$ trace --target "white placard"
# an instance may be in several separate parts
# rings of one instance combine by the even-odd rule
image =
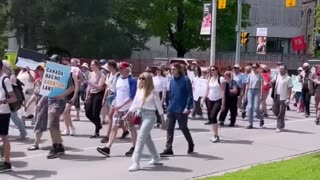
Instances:
[[[194,87],[194,93],[193,95],[195,100],[198,100],[199,97],[204,97],[206,93],[207,89],[208,81],[208,79],[196,78],[194,84],[195,82]]]
[[[298,76],[292,75],[291,77],[293,85],[293,91],[296,92],[302,92],[302,85],[300,81],[299,83],[299,79]]]
[[[34,70],[42,63],[34,61],[33,60],[20,57],[18,57],[18,62],[16,64],[17,67],[23,68],[27,68],[27,66],[30,70]]]
[[[277,69],[270,69],[270,71],[271,79],[275,79],[279,72],[279,70]]]

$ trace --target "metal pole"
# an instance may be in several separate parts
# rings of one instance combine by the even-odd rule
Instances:
[[[216,51],[216,25],[217,9],[217,0],[213,0],[212,3],[212,15],[211,32],[211,41],[210,58],[210,65],[215,65]]]
[[[235,64],[239,64],[240,66],[240,57],[241,47],[240,43],[241,39],[240,40],[241,33],[241,29],[242,13],[242,0],[238,0],[238,5],[237,20],[236,31],[237,36],[236,41],[237,39],[236,46],[236,55]]]

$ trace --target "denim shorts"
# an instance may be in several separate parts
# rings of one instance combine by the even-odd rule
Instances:
[[[106,105],[110,107],[111,106],[112,106],[115,99],[115,94],[116,93],[113,92],[109,93],[106,99]]]

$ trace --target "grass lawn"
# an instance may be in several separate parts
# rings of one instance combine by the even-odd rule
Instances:
[[[243,170],[232,173],[229,173],[222,176],[213,177],[202,179],[205,180],[320,180],[320,153],[316,153],[314,154],[308,155],[284,161],[277,162],[268,164],[260,165],[255,166],[247,170]]]

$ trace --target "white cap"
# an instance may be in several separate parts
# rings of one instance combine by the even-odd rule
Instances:
[[[303,67],[309,67],[310,66],[309,63],[307,63],[307,62],[303,64]]]
[[[300,67],[296,70],[301,71],[303,71],[303,69],[304,68]]]
[[[82,67],[85,67],[89,69],[89,67],[88,63],[84,63],[83,62]]]

